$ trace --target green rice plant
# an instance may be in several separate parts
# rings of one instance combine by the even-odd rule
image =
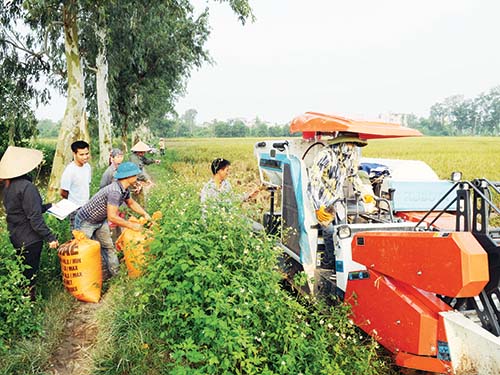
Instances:
[[[487,178],[493,181],[500,181],[500,167],[497,154],[500,147],[500,138],[496,137],[419,137],[415,138],[409,138],[374,140],[369,141],[369,145],[362,150],[364,156],[371,157],[417,160],[425,161],[442,179],[448,179],[453,171],[461,171],[465,179],[482,178]]]
[[[495,181],[500,181],[500,167],[497,154],[500,147],[500,137],[416,137],[412,138],[378,139],[369,140],[369,144],[361,150],[363,155],[369,157],[420,160],[426,162],[443,179],[448,179],[452,171],[462,171],[465,179],[470,179],[483,177]],[[199,168],[207,179],[210,177],[209,164],[215,157],[223,157],[232,161],[236,178],[240,178],[240,173],[247,172],[256,173],[257,169],[256,160],[253,154],[253,147],[256,142],[263,139],[253,138],[236,138],[218,139],[181,139],[169,140],[167,148],[174,150],[179,156],[179,164],[189,163],[195,168]]]

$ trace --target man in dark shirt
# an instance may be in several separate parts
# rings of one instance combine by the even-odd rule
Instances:
[[[35,276],[39,269],[40,259],[44,239],[48,243],[50,248],[57,248],[59,243],[45,223],[42,215],[51,205],[43,205],[41,197],[36,187],[27,173],[34,169],[43,159],[43,155],[41,151],[25,148],[9,146],[0,161],[0,179],[5,180],[5,185],[3,201],[5,207],[7,226],[12,244],[16,250],[17,254],[22,257],[23,264],[29,266],[22,272],[30,283],[30,298],[35,299]]]
[[[134,163],[138,166],[141,172],[137,178],[137,182],[133,189],[132,188],[134,198],[144,207],[146,207],[146,191],[153,186],[153,182],[144,167],[145,165],[149,165],[155,163],[157,164],[161,162],[157,158],[156,160],[150,159],[145,156],[146,152],[150,152],[152,150],[148,145],[141,141],[140,141],[131,148],[132,152],[130,156],[129,160]]]
[[[104,276],[110,275],[113,276],[119,271],[119,263],[107,221],[109,221],[119,226],[137,230],[141,230],[141,225],[137,223],[132,223],[119,216],[119,208],[121,204],[125,202],[129,208],[140,215],[150,219],[149,215],[130,195],[129,187],[135,184],[140,170],[134,163],[128,162],[120,164],[115,174],[116,181],[98,191],[86,204],[81,207],[76,216],[75,221],[75,229],[79,230],[85,234],[88,238],[94,238],[101,243],[101,254]]]
[[[152,159],[146,158],[145,153],[151,151],[151,149],[148,145],[141,141],[137,142],[131,149],[132,153],[130,156],[130,161],[136,164],[139,168],[141,172],[138,177],[138,181],[145,182],[150,182],[149,174],[144,170],[144,166],[156,163],[156,164],[160,163],[160,159]]]

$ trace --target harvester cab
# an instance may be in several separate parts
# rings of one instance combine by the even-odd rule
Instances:
[[[500,184],[483,179],[463,182],[456,173],[453,180],[441,180],[429,166],[421,161],[361,158],[361,147],[356,147],[356,170],[348,176],[335,177],[342,185],[342,192],[332,203],[332,219],[330,229],[317,219],[318,204],[312,198],[314,169],[320,154],[341,134],[355,135],[362,140],[417,136],[422,135],[416,130],[389,123],[356,121],[340,117],[309,112],[295,118],[291,123],[291,132],[302,132],[302,138],[261,141],[254,146],[261,181],[270,191],[270,210],[264,215],[263,224],[267,231],[278,236],[283,255],[282,268],[290,282],[299,271],[307,275],[308,283],[300,288],[303,292],[350,304],[353,321],[394,355],[396,364],[403,367],[439,373],[470,374],[500,374],[500,231],[488,225],[491,212],[500,213],[490,197],[500,193]],[[328,240],[333,243],[334,262],[325,262]],[[366,192],[374,198],[367,202],[363,197]]]

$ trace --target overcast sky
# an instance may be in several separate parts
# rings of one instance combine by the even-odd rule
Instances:
[[[212,33],[207,47],[216,65],[207,64],[193,73],[187,84],[186,96],[178,101],[177,110],[180,114],[191,107],[198,111],[197,122],[238,117],[249,119],[256,117],[275,123],[286,123],[296,115],[306,111],[314,111],[358,117],[369,120],[387,112],[414,113],[420,116],[427,116],[431,105],[449,96],[457,94],[473,97],[500,84],[500,0],[341,0],[250,0],[257,21],[242,26],[226,4],[217,5],[210,1]],[[38,118],[46,117],[57,120],[63,117],[65,100],[55,98],[51,107],[37,109]],[[196,4],[205,4],[205,0],[195,0]]]

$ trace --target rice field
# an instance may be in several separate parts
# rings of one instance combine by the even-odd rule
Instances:
[[[487,178],[493,181],[500,181],[500,137],[420,137],[379,140],[371,140],[368,145],[362,151],[364,156],[371,157],[420,160],[425,162],[443,179],[447,179],[453,171],[462,171],[464,179]],[[168,141],[167,148],[174,150],[181,156],[182,161],[191,166],[183,173],[191,173],[193,178],[205,180],[210,178],[209,164],[215,157],[224,157],[232,162],[232,178],[242,183],[246,183],[252,180],[251,176],[258,177],[256,160],[253,154],[253,144],[262,139],[250,138],[213,138],[211,139],[176,139]]]

